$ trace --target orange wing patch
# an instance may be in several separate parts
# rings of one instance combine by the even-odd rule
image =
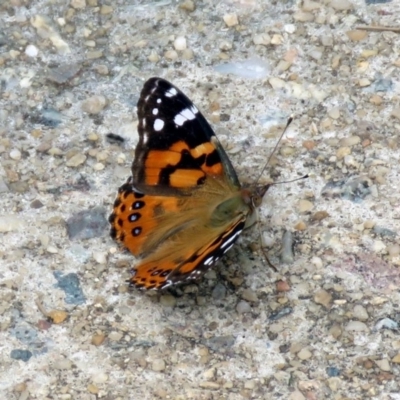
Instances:
[[[162,185],[166,185],[176,188],[184,188],[193,187],[204,182],[206,175],[219,176],[223,173],[223,166],[220,160],[218,152],[213,143],[209,142],[203,143],[191,149],[185,141],[177,141],[168,150],[149,150],[144,159],[144,183],[149,186]]]
[[[114,208],[112,213],[109,218],[111,226],[111,236],[125,247],[136,256],[138,256],[148,251],[150,246],[157,241],[156,228],[160,224],[164,214],[172,212],[179,212],[179,199],[175,197],[147,196],[133,190],[130,177],[127,183],[120,188],[118,195],[114,203]]]

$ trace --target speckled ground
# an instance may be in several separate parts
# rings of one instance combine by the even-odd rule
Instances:
[[[399,1],[344,0],[267,2],[262,0],[176,1],[14,0],[0,3],[0,391],[4,399],[290,399],[367,399],[400,400],[400,301],[399,188],[400,72]],[[256,179],[291,113],[295,118],[264,176],[283,182],[309,173],[308,180],[276,186],[269,191],[259,212],[263,243],[279,272],[269,269],[260,251],[257,230],[247,233],[229,253],[201,282],[160,294],[129,291],[124,282],[135,258],[119,250],[109,237],[107,219],[118,187],[128,176],[137,136],[135,107],[143,82],[153,75],[169,79],[191,97],[213,125],[244,183]],[[125,142],[107,140],[108,132],[122,136]],[[357,26],[375,27],[371,30],[356,30]]]

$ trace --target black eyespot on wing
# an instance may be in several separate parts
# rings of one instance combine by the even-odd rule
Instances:
[[[132,205],[132,209],[140,209],[144,207],[145,203],[144,201],[135,201]]]
[[[139,213],[134,213],[129,216],[129,220],[130,222],[134,222],[138,221],[141,217],[141,214]]]
[[[142,228],[140,227],[135,227],[137,228],[133,228],[131,232],[133,236],[139,236],[141,234],[142,230]]]

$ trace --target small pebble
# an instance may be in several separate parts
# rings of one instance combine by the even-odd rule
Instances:
[[[282,35],[278,34],[274,34],[271,39],[271,44],[276,45],[281,45],[283,43],[283,39]]]
[[[93,167],[94,170],[99,171],[104,170],[105,166],[104,164],[99,162],[100,163],[96,163]]]
[[[82,102],[82,110],[90,114],[97,114],[101,112],[105,107],[107,105],[107,101],[105,97],[101,95],[96,95],[89,98]]]
[[[15,349],[13,349],[10,354],[10,357],[13,359],[22,361],[27,362],[32,356],[33,355],[31,351],[27,350]]]
[[[236,14],[227,14],[223,16],[223,19],[225,23],[228,27],[230,27],[238,25],[238,18]]]
[[[288,230],[287,230],[283,233],[282,242],[282,246],[280,258],[282,263],[286,263],[289,264],[293,262],[294,260],[293,248],[293,244],[294,240],[292,232]]]
[[[109,378],[107,374],[103,372],[100,372],[96,374],[92,377],[93,382],[96,384],[103,384],[107,382]]]
[[[350,147],[358,144],[361,142],[361,138],[358,136],[354,135],[340,140],[339,145],[342,147]]]
[[[174,42],[174,46],[175,50],[181,51],[186,49],[187,47],[187,43],[186,38],[182,36],[178,36],[175,40]]]
[[[365,78],[360,78],[362,79],[359,79],[358,83],[360,87],[366,87],[371,85],[371,81],[369,79]]]
[[[111,341],[115,342],[119,342],[123,337],[123,333],[118,331],[113,331],[109,333],[108,338]]]
[[[251,311],[251,307],[247,301],[242,300],[240,301],[239,301],[236,307],[236,312],[237,310],[238,314],[242,314],[247,313]]]
[[[391,113],[391,116],[394,117],[395,117],[395,118],[400,120],[400,108],[394,108]]]
[[[25,54],[30,57],[37,57],[39,51],[37,47],[31,44],[25,48]]]
[[[96,346],[100,346],[104,341],[106,337],[104,334],[96,334],[92,336],[91,343]]]
[[[106,4],[102,4],[100,8],[100,14],[103,15],[108,15],[113,13],[114,12],[114,8],[111,6]]]
[[[71,370],[72,366],[72,362],[68,359],[59,359],[53,363],[53,368],[57,370]]]
[[[306,348],[302,348],[298,354],[297,352],[297,357],[302,360],[306,360],[312,357],[312,353]]]
[[[152,366],[151,367],[153,371],[160,372],[165,370],[166,366],[165,361],[162,359],[157,359],[152,362]]]
[[[388,359],[384,358],[386,359],[378,360],[375,361],[375,362],[378,367],[383,371],[387,372],[391,371],[391,367]]]
[[[327,308],[328,308],[331,306],[332,300],[332,296],[330,293],[323,289],[321,289],[317,291],[314,296],[314,301],[318,304],[320,304]]]
[[[51,319],[51,321],[55,324],[60,324],[65,321],[68,317],[69,315],[66,311],[60,310],[53,310],[47,313],[47,317]]]
[[[341,160],[346,156],[350,154],[351,154],[351,148],[349,147],[340,147],[336,152],[336,156],[338,160]]]
[[[253,43],[257,45],[261,45],[268,46],[271,42],[271,37],[266,33],[261,33],[263,34],[258,34],[254,35],[253,39]]]
[[[21,158],[21,153],[18,149],[14,149],[10,151],[10,158],[14,160],[20,160]]]
[[[92,394],[97,395],[99,393],[99,389],[96,385],[92,384],[89,384],[87,387],[88,392]]]
[[[344,11],[349,10],[353,8],[353,4],[348,0],[331,0],[329,3],[330,6],[334,9],[338,11]]]
[[[65,275],[59,271],[55,271],[53,274],[57,280],[57,286],[65,292],[65,302],[68,304],[80,305],[85,303],[86,299],[81,288],[79,279],[78,275],[74,273],[70,273]]]
[[[361,305],[355,305],[353,309],[353,317],[361,321],[365,321],[368,320],[369,317],[366,309]]]
[[[249,288],[246,289],[242,291],[241,296],[244,300],[246,300],[250,302],[257,302],[258,300],[257,294],[251,289]]]
[[[308,200],[303,199],[298,202],[298,208],[299,212],[304,213],[311,211],[314,206],[314,204]]]
[[[329,329],[329,332],[332,336],[333,338],[337,339],[341,336],[342,332],[342,328],[339,325],[335,324]]]
[[[169,50],[164,53],[164,57],[169,60],[174,60],[178,59],[178,53],[174,50]]]
[[[294,225],[294,229],[299,231],[303,231],[307,229],[307,224],[303,221],[299,221]]]
[[[346,33],[350,40],[355,41],[355,42],[360,41],[366,38],[367,36],[367,32],[362,30],[353,30],[351,31],[347,31]]]
[[[345,328],[346,331],[354,331],[358,332],[365,331],[369,331],[369,330],[366,324],[362,322],[352,320],[354,321],[349,321]]]
[[[71,0],[70,4],[73,8],[78,9],[84,9],[86,6],[86,0]]]
[[[387,251],[390,257],[398,257],[400,254],[400,246],[398,244],[395,244],[387,246]]]
[[[196,7],[195,2],[191,0],[184,0],[180,5],[179,7],[184,10],[190,12],[191,12],[195,11]]]
[[[176,298],[174,296],[167,294],[166,295],[162,295],[160,298],[160,304],[165,307],[175,307],[177,302]]]
[[[399,364],[400,364],[400,353],[399,353],[393,357],[391,361],[394,363]]]
[[[76,154],[67,160],[66,165],[66,166],[75,168],[85,163],[86,159],[87,159],[86,155],[79,153],[77,154]]]
[[[299,10],[300,11],[296,11],[293,15],[293,19],[296,21],[301,22],[310,22],[314,21],[314,14],[310,12],[306,12]]]
[[[339,107],[335,107],[331,109],[328,112],[329,117],[336,120],[340,118],[340,109]]]
[[[291,288],[287,281],[284,281],[280,280],[276,282],[276,288],[277,292],[287,292],[291,290]]]
[[[217,283],[212,292],[212,298],[216,300],[221,300],[225,298],[226,296],[226,287],[221,283]]]
[[[310,218],[310,220],[313,222],[320,221],[328,217],[329,217],[329,213],[326,211],[316,211]]]

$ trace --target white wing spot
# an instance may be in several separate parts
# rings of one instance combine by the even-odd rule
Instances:
[[[157,104],[159,104],[163,101],[159,98],[156,100]]]
[[[195,119],[198,111],[196,107],[194,106],[189,107],[191,108],[187,108],[183,110],[178,114],[175,116],[174,121],[176,125],[181,126],[186,122],[186,121]]]
[[[214,261],[214,257],[210,256],[212,257],[210,257],[204,261],[205,266],[206,265],[209,265],[213,263]]]
[[[165,281],[167,282],[160,288],[164,289],[172,285],[174,283],[170,280]]]
[[[164,121],[160,119],[156,119],[154,122],[154,130],[157,131],[161,131],[163,129],[164,125]]]
[[[171,88],[165,93],[166,97],[172,97],[176,95],[178,94],[176,93],[178,93],[176,89],[172,87],[173,88]]]
[[[232,243],[229,247],[224,250],[224,254],[228,251],[233,247],[233,245]]]
[[[159,110],[157,109],[159,108],[154,108],[152,111],[153,115],[158,115]]]
[[[147,127],[146,126],[146,119],[144,118],[143,117],[142,122],[143,128]]]
[[[242,231],[241,229],[240,231],[238,231],[232,236],[221,245],[222,250],[223,249],[231,243],[238,237],[236,236],[239,236]]]

